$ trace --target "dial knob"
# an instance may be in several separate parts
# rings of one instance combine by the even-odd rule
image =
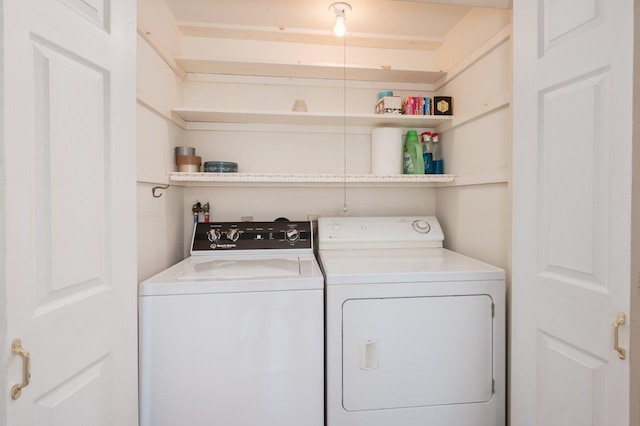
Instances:
[[[412,224],[412,226],[415,231],[419,233],[426,234],[430,231],[430,225],[424,220],[415,220]]]
[[[238,240],[240,235],[240,231],[236,229],[231,229],[226,232],[227,239],[233,242],[237,241]]]
[[[220,231],[216,229],[212,229],[206,233],[207,237],[210,242],[217,242],[221,237]]]
[[[285,239],[288,241],[293,242],[297,241],[300,237],[300,235],[299,230],[295,229],[290,229],[286,231],[285,232]]]

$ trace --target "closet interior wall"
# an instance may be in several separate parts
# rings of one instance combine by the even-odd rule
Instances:
[[[139,38],[138,164],[139,168],[139,278],[143,279],[164,269],[187,254],[192,228],[191,206],[197,200],[211,203],[212,221],[231,221],[250,215],[255,220],[273,220],[283,215],[292,220],[306,220],[311,215],[438,215],[444,227],[448,247],[503,267],[508,266],[509,217],[510,131],[510,37],[473,59],[497,33],[509,33],[510,11],[477,12],[474,8],[463,21],[464,29],[455,29],[434,57],[458,73],[454,79],[449,74],[436,84],[367,82],[335,79],[299,78],[211,74],[180,74],[173,71],[144,37]],[[447,173],[459,174],[459,178],[449,186],[416,186],[400,184],[346,184],[347,213],[343,212],[345,189],[343,184],[230,184],[171,186],[160,199],[151,197],[151,186],[168,182],[166,172],[174,171],[173,146],[194,146],[203,160],[236,161],[241,172],[268,173],[370,173],[371,127],[248,123],[191,123],[189,130],[169,113],[170,108],[180,106],[237,109],[290,111],[296,99],[305,99],[309,111],[341,113],[344,107],[350,113],[371,113],[380,90],[392,90],[399,96],[430,96],[441,94],[454,97],[455,119],[443,129],[441,137]],[[140,24],[159,39],[169,55],[178,56],[209,42],[181,36],[176,25],[166,13],[154,14],[149,10],[164,7],[161,0],[141,0]]]
[[[157,198],[152,196],[152,188],[169,184],[166,172],[175,170],[174,147],[182,144],[185,131],[176,123],[170,119],[169,109],[182,103],[183,81],[140,34],[137,40],[137,145],[136,149],[138,174],[137,180],[138,280],[142,281],[183,259],[185,229],[183,223],[183,187],[173,186],[155,192],[161,196]],[[159,44],[170,49],[170,54],[176,55],[180,53],[181,37],[170,12],[162,0],[140,0],[138,4],[139,22],[144,22],[146,26],[137,30],[152,33],[157,39]]]
[[[497,266],[510,271],[511,212],[511,153],[512,139],[511,122],[511,99],[512,75],[510,11],[503,11],[501,15],[488,14],[482,9],[475,9],[464,18],[448,36],[438,52],[437,62],[450,70],[436,91],[440,95],[452,96],[455,100],[454,111],[456,119],[452,125],[441,130],[441,139],[446,172],[458,175],[457,185],[436,188],[436,213],[443,227],[446,238],[445,244],[448,248]],[[471,40],[486,40],[481,44],[477,41],[475,45],[468,44]],[[474,185],[464,185],[466,180],[474,181]]]

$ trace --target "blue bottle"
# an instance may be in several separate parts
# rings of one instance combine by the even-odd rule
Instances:
[[[432,133],[432,137],[433,171],[434,174],[444,174],[444,161],[441,155],[440,150],[439,142],[438,133]]]
[[[434,174],[433,168],[434,164],[433,163],[432,144],[431,137],[432,136],[431,132],[425,132],[421,134],[422,139],[422,143],[424,164],[424,174]]]

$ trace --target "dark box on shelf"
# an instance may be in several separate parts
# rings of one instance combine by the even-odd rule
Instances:
[[[452,115],[453,113],[452,97],[439,96],[435,96],[433,100],[433,107],[434,115]]]

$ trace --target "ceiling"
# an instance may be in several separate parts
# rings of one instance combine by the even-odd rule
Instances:
[[[332,33],[336,15],[328,8],[334,0],[165,0],[184,35],[224,38],[335,44],[343,44]],[[427,50],[432,50],[440,44],[456,24],[470,11],[472,6],[511,8],[511,0],[347,0],[353,10],[346,15],[347,37],[350,45],[369,47],[386,47]]]

